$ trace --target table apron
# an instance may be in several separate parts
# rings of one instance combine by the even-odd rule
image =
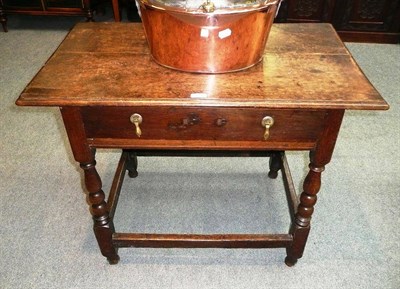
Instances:
[[[169,107],[81,107],[81,113],[88,143],[91,147],[107,147],[149,149],[182,149],[195,150],[199,149],[212,150],[266,150],[270,149],[283,150],[308,150],[314,147],[323,129],[327,114],[327,110],[266,109],[262,108],[228,108],[180,107],[173,106]],[[132,115],[141,115],[141,123],[136,125],[140,128],[140,135],[138,135],[136,126],[131,120]],[[267,116],[273,123],[267,129],[263,121]]]

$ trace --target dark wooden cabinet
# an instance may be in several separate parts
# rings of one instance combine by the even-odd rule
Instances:
[[[92,6],[94,1],[88,0],[0,0],[0,21],[3,27],[3,31],[7,31],[7,14],[18,14],[41,15],[52,15],[75,16],[82,16],[86,17],[89,22],[93,19],[93,11]]]
[[[400,0],[356,0],[352,1],[337,1],[335,17],[332,22],[344,41],[353,39],[362,41],[367,39],[373,42],[383,42],[398,43],[400,39]]]
[[[277,22],[325,22],[332,23],[342,40],[347,41],[399,43],[400,39],[400,0],[284,0],[277,18]]]
[[[283,0],[278,16],[279,22],[328,22],[331,18],[332,20],[333,4],[334,1],[320,0]]]

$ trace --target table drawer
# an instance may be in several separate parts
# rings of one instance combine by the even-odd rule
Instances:
[[[311,111],[295,110],[281,110],[253,108],[231,108],[187,107],[84,107],[82,115],[84,120],[87,137],[91,138],[157,140],[206,140],[229,141],[264,141],[271,142],[275,141],[308,142],[315,141],[321,132],[326,114],[324,110]],[[131,121],[132,114],[139,114],[143,120],[140,124],[141,135],[138,137],[135,126]],[[262,124],[262,119],[267,116],[273,118],[273,124],[269,129],[269,136],[265,141],[264,137],[266,128]]]

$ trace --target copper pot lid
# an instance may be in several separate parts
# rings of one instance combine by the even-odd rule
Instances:
[[[176,12],[194,14],[207,14],[211,13],[218,14],[226,14],[239,13],[251,11],[261,10],[268,6],[278,4],[281,0],[140,0],[141,3],[145,5],[156,9],[165,10],[172,12]]]

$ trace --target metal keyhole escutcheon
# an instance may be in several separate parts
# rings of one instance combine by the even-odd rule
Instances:
[[[264,140],[268,140],[268,139],[270,135],[270,129],[273,125],[274,123],[274,119],[270,116],[266,116],[262,119],[261,124],[265,129],[264,136]]]
[[[137,113],[131,115],[130,120],[135,126],[136,135],[139,137],[141,137],[142,132],[140,126],[141,122],[142,124],[143,119],[141,115]]]

